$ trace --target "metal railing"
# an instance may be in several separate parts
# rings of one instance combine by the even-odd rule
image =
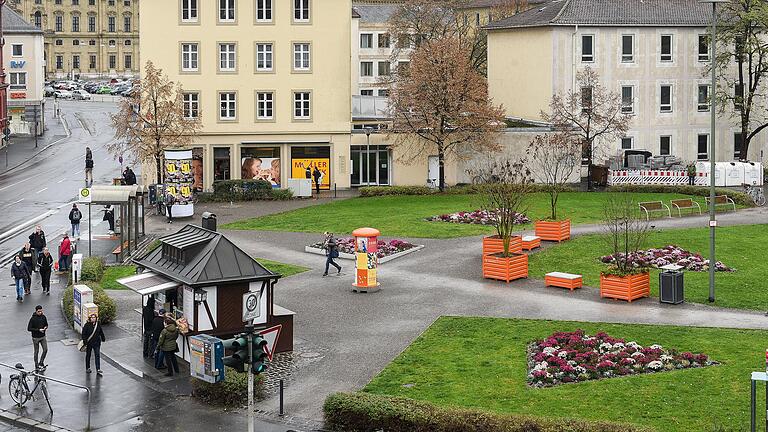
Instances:
[[[69,386],[82,389],[87,392],[87,424],[85,430],[88,431],[91,429],[91,391],[89,387],[57,379],[44,375],[37,374],[37,372],[28,372],[25,370],[21,370],[13,366],[8,365],[0,362],[0,366],[15,370],[15,371],[19,372],[23,371],[29,376],[37,377],[46,381],[50,381]]]

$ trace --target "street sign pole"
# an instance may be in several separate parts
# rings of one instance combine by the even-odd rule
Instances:
[[[255,432],[254,403],[254,392],[253,373],[251,365],[253,361],[252,348],[253,328],[252,319],[245,328],[246,332],[248,355],[247,375],[248,385],[248,432]]]

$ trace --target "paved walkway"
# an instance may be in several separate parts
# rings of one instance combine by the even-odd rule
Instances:
[[[10,145],[6,153],[6,149],[0,150],[0,175],[15,169],[18,169],[55,144],[69,135],[68,131],[64,123],[53,116],[52,103],[46,106],[44,114],[45,118],[46,129],[43,136],[38,137],[36,146],[34,137],[22,136],[12,136],[10,140]]]

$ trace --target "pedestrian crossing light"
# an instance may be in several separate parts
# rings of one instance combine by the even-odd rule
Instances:
[[[261,335],[255,334],[252,340],[252,357],[251,368],[253,374],[257,375],[263,372],[267,369],[267,361],[268,363],[266,348],[267,342]]]
[[[223,344],[225,350],[231,350],[232,354],[223,358],[224,365],[232,368],[239,372],[245,372],[245,365],[248,364],[248,350],[246,337],[239,335],[234,338],[225,340],[224,339]]]

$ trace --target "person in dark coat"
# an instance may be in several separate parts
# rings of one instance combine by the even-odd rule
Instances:
[[[11,273],[16,285],[17,302],[23,302],[24,292],[24,281],[30,277],[29,273],[25,264],[21,260],[20,256],[15,256],[15,261],[11,267]]]
[[[103,221],[107,221],[109,225],[109,233],[112,234],[114,233],[114,208],[110,205],[105,205],[104,209],[101,211],[104,211]]]
[[[93,182],[93,170],[94,164],[92,152],[90,148],[86,146],[85,167],[85,175],[86,187],[90,187]]]
[[[37,255],[29,242],[26,242],[24,246],[19,253],[22,261],[27,267],[28,271],[30,275],[35,271],[35,266]],[[24,287],[27,292],[29,295],[29,290],[27,286]]]
[[[46,336],[48,325],[47,319],[43,312],[43,308],[41,305],[37,305],[33,314],[28,323],[28,329],[31,333],[34,349],[34,354],[35,370],[45,370],[47,366],[44,362],[48,351]],[[40,347],[42,347],[42,355],[38,358]]]
[[[80,222],[82,218],[82,212],[78,208],[76,202],[72,207],[72,208],[69,214],[69,219],[71,223],[72,229],[72,236],[79,238],[80,234]]]
[[[101,343],[106,341],[105,336],[101,327],[98,323],[98,318],[96,314],[91,314],[88,319],[88,322],[82,327],[82,339],[86,346],[86,355],[85,359],[86,365],[86,373],[91,373],[90,364],[91,353],[95,353],[95,364],[97,371],[97,375],[102,376],[103,372],[100,368],[100,349]]]
[[[40,267],[41,284],[43,292],[47,295],[50,295],[50,279],[54,263],[54,259],[47,247],[44,247],[39,263]]]
[[[317,198],[319,198],[320,190],[320,181],[322,176],[322,172],[319,170],[317,166],[315,166],[312,175],[314,179]]]
[[[35,232],[29,236],[29,242],[37,254],[37,262],[39,263],[41,257],[43,253],[43,249],[47,246],[47,242],[43,231],[40,225],[35,226]]]
[[[332,233],[326,232],[325,234],[326,238],[325,240],[326,256],[327,256],[325,268],[324,276],[328,276],[329,265],[333,266],[338,269],[337,273],[340,274],[342,269],[333,259],[339,256],[338,242],[337,241]]]
[[[148,358],[154,350],[152,344],[152,324],[155,314],[155,301],[154,296],[150,295],[142,309],[143,329],[143,357]]]
[[[172,208],[175,203],[175,196],[171,193],[170,192],[166,194],[165,201],[165,205],[168,219],[167,221],[169,224],[172,223]]]
[[[136,180],[136,176],[134,172],[129,168],[131,167],[126,167],[126,168],[123,173],[123,183],[126,185],[134,185],[137,183]]]
[[[155,360],[155,369],[163,369],[163,352],[159,348],[158,343],[161,333],[165,327],[164,318],[165,313],[165,309],[160,309],[157,315],[153,317],[151,325],[152,333],[152,346],[156,348],[153,351],[153,356]]]
[[[305,172],[305,178],[307,179],[311,179],[312,177],[312,171],[310,167],[308,166],[307,165]]]
[[[166,362],[167,370],[166,376],[173,376],[174,371],[178,375],[179,369],[175,353],[176,353],[178,349],[177,340],[179,333],[174,320],[168,316],[165,320],[165,326],[160,335],[158,342],[158,349],[162,351]]]

